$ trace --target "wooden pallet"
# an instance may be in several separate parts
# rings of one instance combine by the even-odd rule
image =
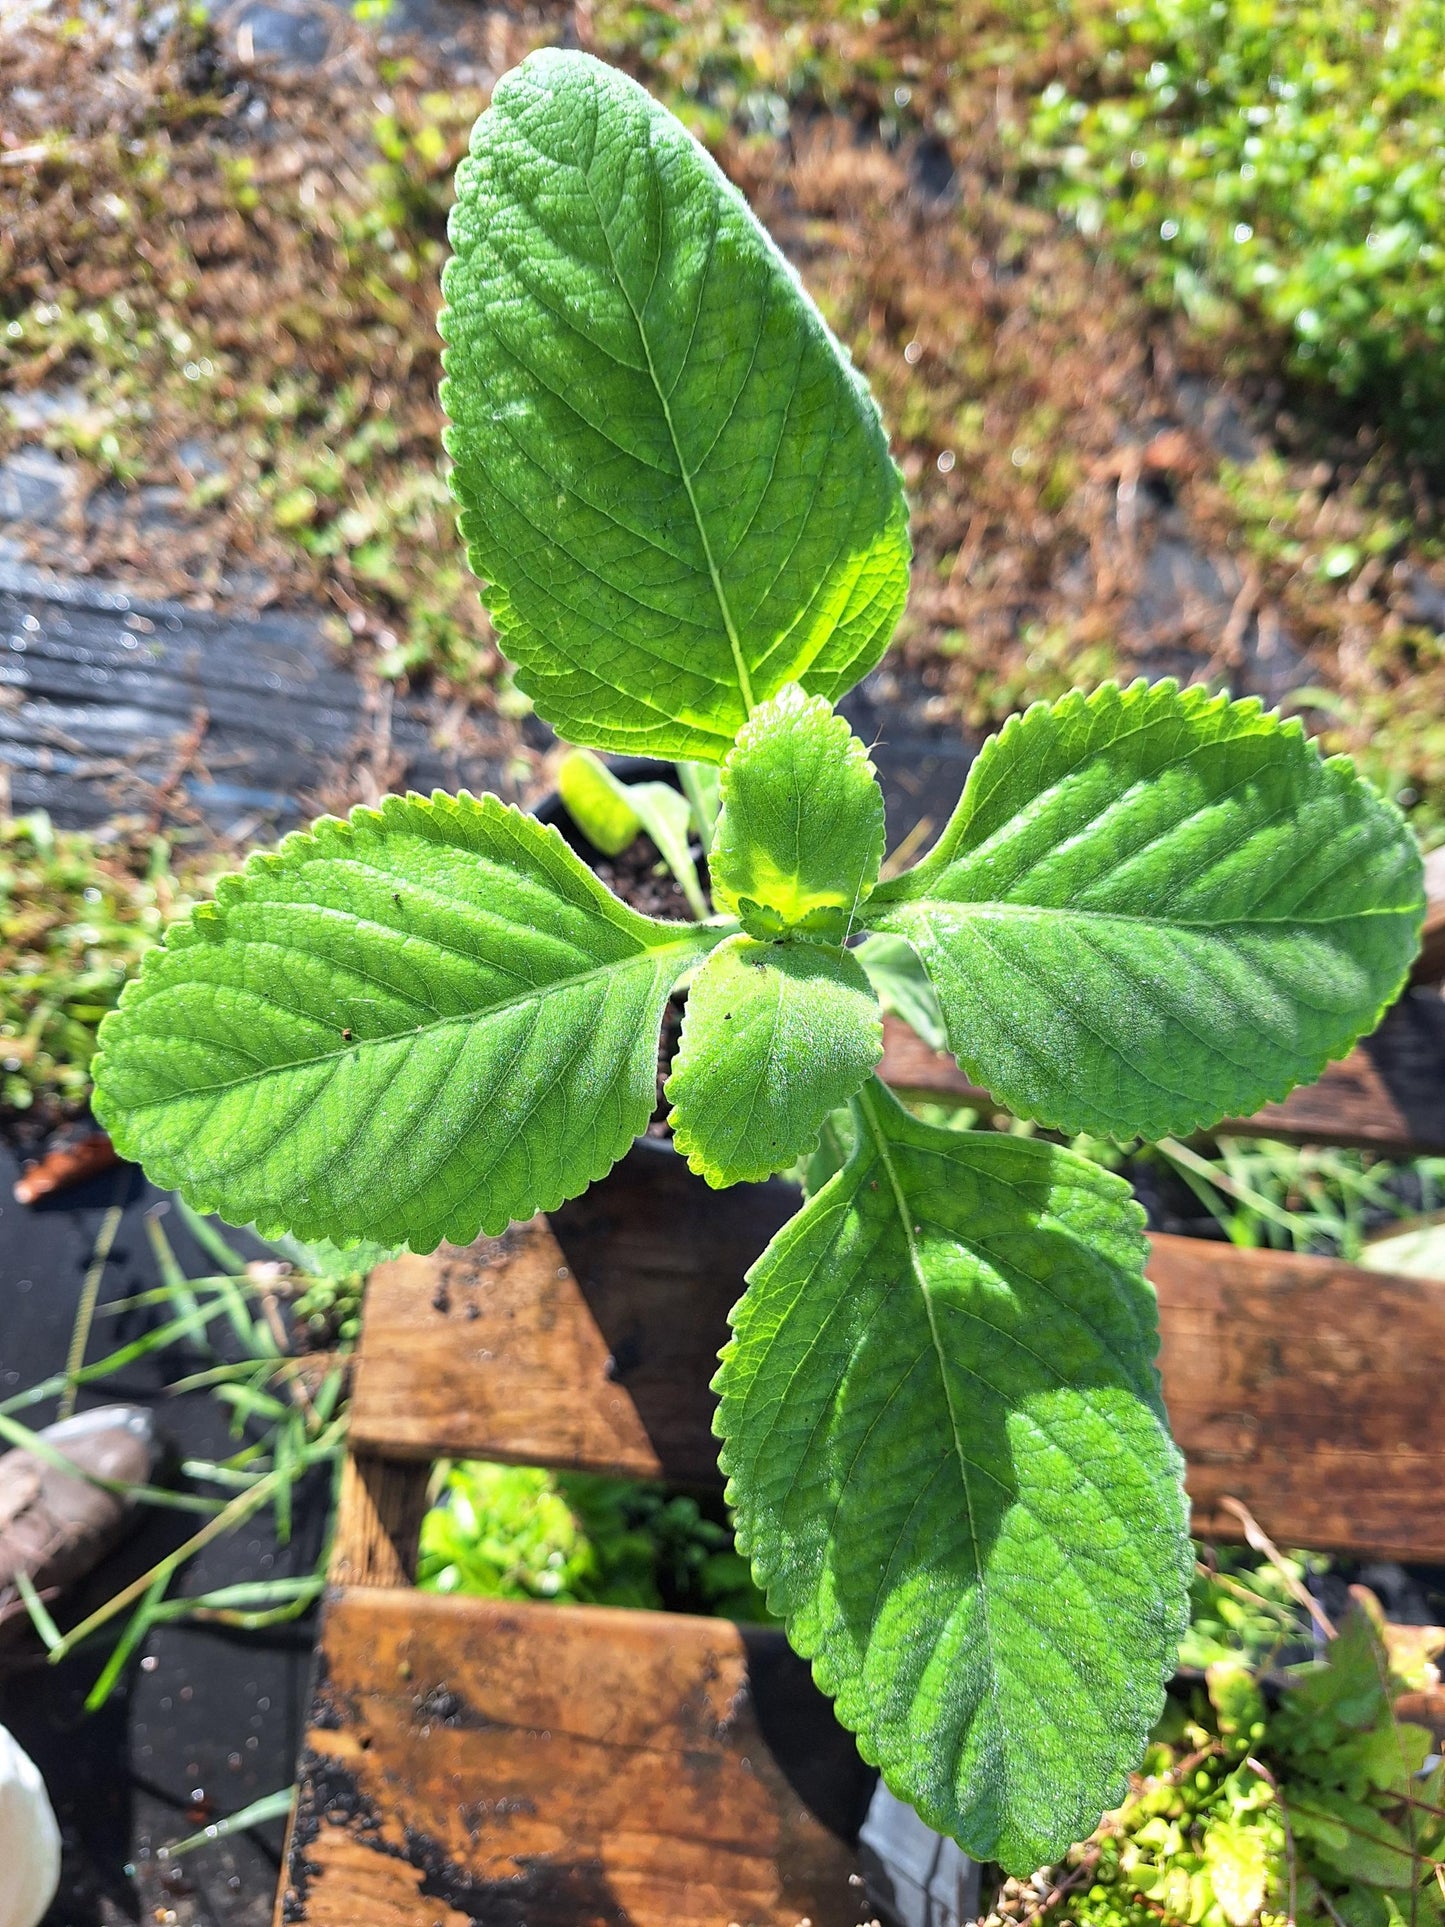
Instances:
[[[409,1590],[429,1466],[438,1457],[471,1456],[716,1486],[708,1381],[744,1271],[797,1203],[784,1182],[708,1193],[667,1148],[643,1143],[586,1196],[497,1238],[383,1266],[368,1288],[334,1566],[276,1927],[802,1927],[850,1927],[872,1917],[852,1848],[871,1778],[781,1634],[681,1616],[445,1599]],[[1422,1561],[1445,1561],[1445,1445],[1438,1404],[1445,1373],[1445,1286],[1319,1260],[1158,1236],[1148,1270],[1160,1296],[1163,1383],[1200,1534],[1238,1538],[1241,1502],[1277,1542]],[[1308,1092],[1240,1127],[1279,1136],[1404,1150],[1445,1149],[1445,1002],[1428,987],[1409,993],[1377,1037]],[[955,1067],[890,1029],[885,1072],[899,1087],[970,1099]]]

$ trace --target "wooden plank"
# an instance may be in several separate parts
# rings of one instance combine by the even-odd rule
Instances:
[[[667,1146],[643,1141],[601,1182],[554,1214],[461,1251],[447,1245],[428,1258],[407,1257],[381,1268],[371,1280],[357,1368],[351,1435],[355,1449],[389,1457],[488,1456],[516,1462],[605,1467],[625,1476],[716,1483],[716,1442],[708,1431],[712,1401],[706,1389],[746,1270],[797,1206],[797,1191],[781,1181],[712,1193]]]
[[[499,1239],[383,1267],[371,1279],[351,1424],[358,1451],[417,1460],[452,1454],[581,1467],[702,1485],[717,1482],[709,1381],[745,1271],[797,1200],[784,1184],[713,1194],[666,1150],[640,1146],[582,1200]],[[1421,1560],[1445,1559],[1445,1433],[1438,1404],[1445,1377],[1445,1285],[1367,1272],[1346,1264],[1162,1236],[1154,1239],[1150,1273],[1160,1293],[1163,1381],[1203,1534],[1234,1539],[1239,1525],[1219,1508],[1225,1495],[1243,1500],[1278,1543]]]
[[[344,1459],[329,1577],[338,1586],[385,1588],[411,1585],[415,1574],[420,1527],[426,1508],[428,1467],[395,1462],[349,1451]]]
[[[1263,1251],[1247,1252],[1185,1238],[1155,1237],[1149,1271],[1160,1297],[1162,1379],[1170,1419],[1186,1459],[1195,1533],[1221,1539],[1238,1537],[1238,1524],[1220,1506],[1226,1496],[1242,1500],[1277,1543],[1421,1562],[1445,1559],[1445,1428],[1441,1415],[1441,1388],[1445,1383],[1445,1283],[1369,1272],[1342,1262]]]
[[[465,1927],[724,1927],[853,1927],[868,1914],[849,1841],[863,1819],[873,1776],[780,1633],[675,1615],[453,1599],[400,1591],[342,1592],[327,1608],[323,1669],[302,1754],[300,1796],[276,1927]]]
[[[1445,1153],[1445,1000],[1433,989],[1408,991],[1387,1015],[1378,1030],[1341,1061],[1328,1066],[1317,1084],[1295,1089],[1283,1103],[1268,1105],[1250,1118],[1219,1125],[1220,1131],[1234,1135],[1277,1137],[1293,1142],[1359,1146],[1401,1156]],[[949,1100],[993,1113],[998,1107],[989,1093],[972,1084],[948,1055],[932,1051],[905,1026],[889,1017],[885,1022],[885,1054],[879,1070],[886,1081],[900,1090]]]

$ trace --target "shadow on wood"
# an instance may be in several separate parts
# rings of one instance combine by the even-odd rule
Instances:
[[[370,1287],[352,1420],[356,1450],[388,1457],[476,1456],[715,1485],[718,1479],[709,1382],[744,1271],[797,1202],[783,1183],[714,1194],[678,1158],[643,1144],[577,1204],[464,1250],[403,1259],[376,1272]],[[1161,1374],[1201,1533],[1235,1539],[1240,1528],[1218,1505],[1228,1495],[1244,1501],[1278,1543],[1418,1560],[1445,1560],[1445,1519],[1434,1499],[1445,1464],[1438,1427],[1438,1389],[1445,1380],[1445,1285],[1365,1271],[1344,1263],[1163,1236],[1153,1239],[1149,1273],[1160,1295]]]

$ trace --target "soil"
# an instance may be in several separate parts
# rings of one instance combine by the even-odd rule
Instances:
[[[690,922],[693,915],[686,899],[651,839],[642,833],[617,857],[602,856],[568,824],[559,826],[595,874],[616,896],[643,915]],[[664,1010],[658,1047],[655,1107],[645,1135],[669,1142],[673,1134],[667,1120],[671,1108],[663,1091],[681,1035],[686,994],[671,996]],[[706,862],[699,845],[693,844],[692,852],[703,887],[707,888]]]

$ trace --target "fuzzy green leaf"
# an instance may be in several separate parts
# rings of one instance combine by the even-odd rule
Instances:
[[[216,899],[173,928],[101,1029],[95,1107],[122,1154],[140,1161],[157,1184],[179,1189],[200,1209],[271,1232],[432,1248],[444,1238],[463,1244],[579,1193],[621,1155],[653,1109],[660,1011],[675,980],[716,941],[717,931],[642,918],[612,897],[552,830],[496,799],[394,797],[343,822],[325,818],[219,884]]]
[[[722,1457],[742,1547],[797,1648],[892,1788],[973,1854],[1021,1874],[1058,1857],[1122,1797],[1176,1662],[1192,1565],[1178,1457],[1167,1436],[1153,1363],[1157,1343],[1153,1294],[1143,1277],[1143,1217],[1123,1182],[1061,1147],[1007,1135],[948,1132],[914,1120],[874,1081],[861,1094],[858,1141],[851,1160],[778,1235],[751,1273],[717,1380]]]
[[[1298,724],[1196,688],[1136,683],[1033,707],[984,746],[942,840],[916,868],[879,887],[864,911],[870,925],[908,938],[923,959],[943,1007],[950,1044],[966,1071],[1017,1114],[1065,1130],[1161,1138],[1248,1113],[1318,1075],[1375,1024],[1398,989],[1418,943],[1424,903],[1421,858],[1404,820],[1339,757],[1322,762]]]
[[[447,345],[442,395],[464,540],[522,687],[561,735],[590,746],[720,763],[751,708],[791,680],[834,697],[879,660],[904,602],[909,556],[905,504],[874,402],[793,273],[738,194],[679,122],[626,76],[579,52],[538,51],[499,83],[459,172],[441,329]]]
[[[688,1157],[691,1168],[716,1187],[765,1178],[815,1149],[825,1117],[857,1091],[882,1053],[879,1007],[863,970],[850,953],[810,944],[762,944],[740,935],[714,950],[691,982],[679,1051],[666,1087],[677,1149]]]
[[[842,942],[855,924],[858,907],[876,882],[883,851],[885,805],[864,745],[823,698],[810,699],[794,684],[756,711],[741,731],[722,771],[722,807],[709,863],[715,894],[755,937],[768,938],[795,931],[826,942]]]

